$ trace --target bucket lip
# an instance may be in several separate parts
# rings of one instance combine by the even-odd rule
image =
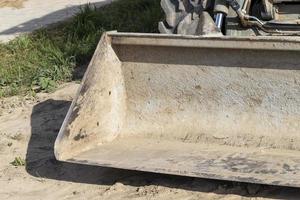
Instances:
[[[267,149],[234,147],[200,143],[189,143],[159,140],[157,139],[123,138],[108,143],[97,146],[63,161],[68,162],[89,165],[131,170],[168,174],[183,176],[243,182],[293,187],[300,187],[300,183],[299,178],[300,174],[298,169],[299,165],[299,156],[296,151],[289,150],[285,151]],[[177,146],[181,146],[180,150]]]
[[[256,50],[260,49],[265,50],[271,50],[275,51],[278,50],[295,51],[299,51],[300,47],[300,37],[265,36],[241,36],[237,37],[229,36],[202,36],[186,35],[170,34],[148,33],[131,33],[125,32],[109,31],[104,34],[110,39],[112,45],[140,45],[181,47],[208,48],[238,49],[250,49]]]

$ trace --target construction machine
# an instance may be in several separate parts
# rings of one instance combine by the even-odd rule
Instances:
[[[114,31],[108,32],[103,35],[85,74],[77,94],[72,103],[58,135],[55,145],[55,155],[58,160],[75,163],[186,176],[285,186],[300,187],[300,23],[300,0],[161,0],[161,6],[165,14],[165,19],[157,24],[161,34],[121,33]]]

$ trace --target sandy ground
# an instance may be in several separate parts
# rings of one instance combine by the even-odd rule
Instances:
[[[269,198],[281,199],[300,199],[300,190],[292,188],[255,185],[241,183],[175,176],[106,168],[82,165],[60,162],[54,158],[53,149],[54,142],[60,127],[73,97],[78,86],[76,83],[69,83],[64,85],[54,93],[50,94],[38,94],[35,98],[29,97],[12,97],[0,100],[0,195],[1,199],[21,199],[25,200],[34,199],[172,199],[261,199]],[[16,157],[20,157],[26,160],[26,166],[19,166],[15,167],[11,163]]]
[[[4,7],[8,7],[15,8],[19,9],[23,7],[23,3],[28,0],[0,0],[0,8]]]
[[[80,11],[80,7],[85,5],[88,3],[98,7],[103,5],[112,1],[113,0],[50,0],[46,1],[38,0],[0,0],[0,41],[5,42],[10,40],[21,34],[31,32],[37,29],[45,26],[71,17],[76,13]]]

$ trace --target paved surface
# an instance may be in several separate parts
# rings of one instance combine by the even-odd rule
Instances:
[[[88,3],[89,3],[98,7],[108,3],[113,0],[50,0],[46,1],[42,0],[0,0],[0,41],[4,42],[9,40],[15,37],[20,34],[30,32],[34,30],[44,26],[70,17],[80,10],[79,7]],[[18,1],[17,6],[13,6],[16,1]],[[2,2],[12,2],[7,4]]]

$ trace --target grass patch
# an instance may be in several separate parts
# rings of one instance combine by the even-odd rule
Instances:
[[[26,162],[23,158],[19,157],[15,157],[14,161],[13,161],[9,164],[12,164],[14,166],[25,166]]]
[[[6,44],[0,44],[0,97],[29,93],[34,93],[40,91],[52,91],[56,86],[62,82],[69,81],[72,79],[74,69],[87,63],[90,59],[100,38],[102,33],[109,30],[117,30],[120,32],[150,32],[148,33],[158,32],[157,25],[163,16],[160,6],[160,0],[120,0],[100,8],[95,8],[89,5],[82,8],[80,13],[76,15],[70,20],[56,25],[46,29],[41,29],[31,34],[22,36],[13,40]]]

